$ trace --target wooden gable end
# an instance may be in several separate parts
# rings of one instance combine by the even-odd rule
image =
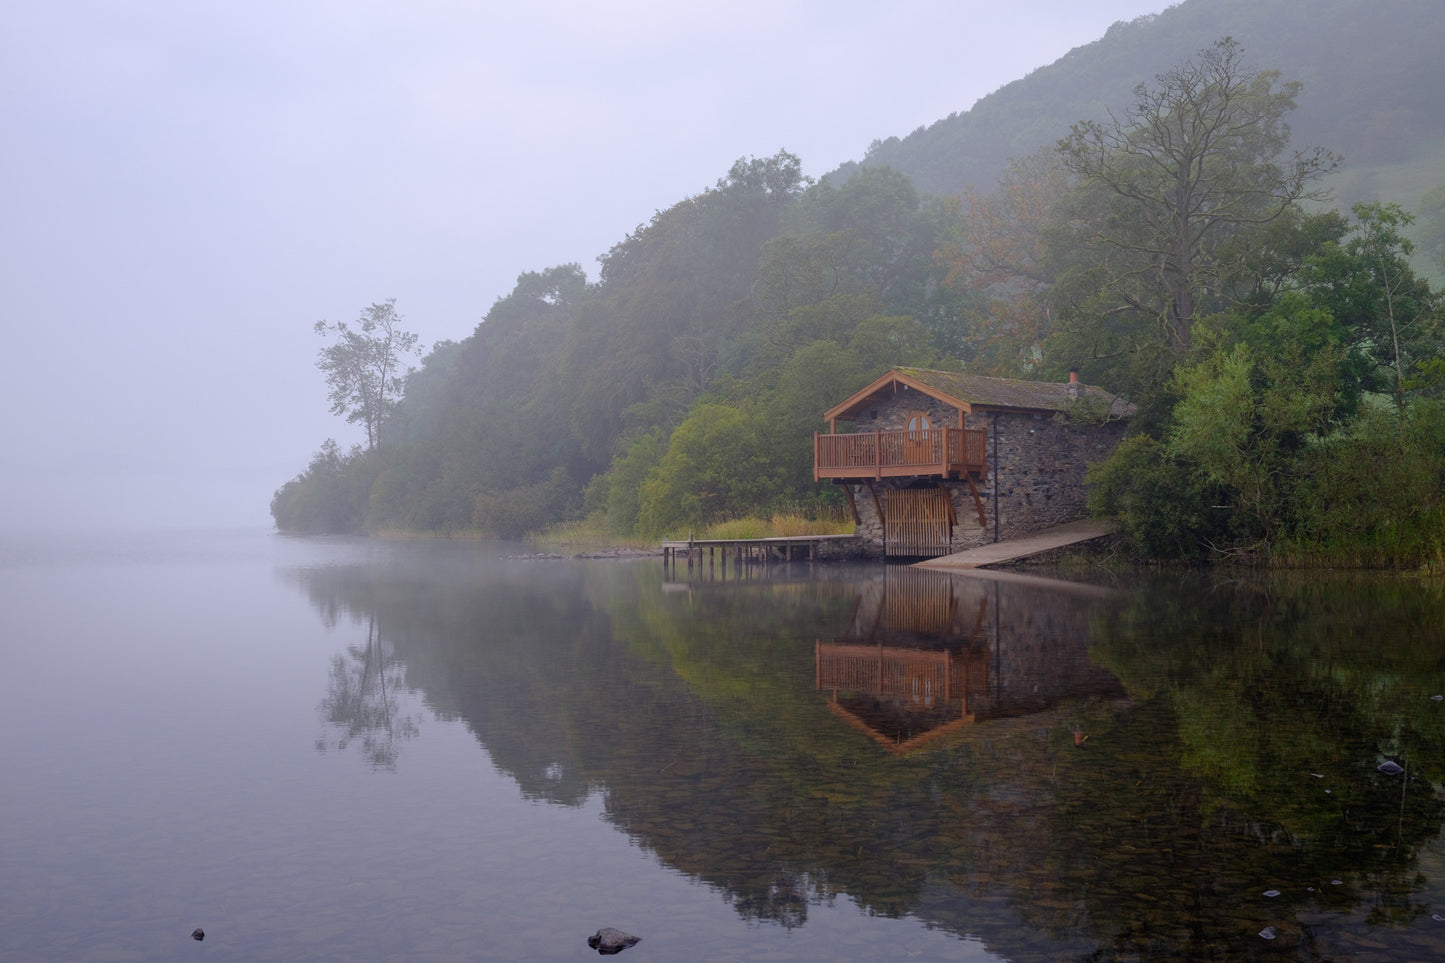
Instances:
[[[871,410],[918,407],[914,399],[905,396],[915,392],[957,411],[957,427],[963,427],[965,416],[973,408],[970,404],[896,370],[892,370],[879,377],[843,401],[824,412],[824,419],[829,423],[829,432],[836,432],[837,420],[858,421],[860,415]]]

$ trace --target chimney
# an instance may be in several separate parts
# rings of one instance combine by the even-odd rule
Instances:
[[[1077,366],[1069,370],[1069,381],[1067,391],[1069,399],[1074,400],[1080,398],[1081,389]]]

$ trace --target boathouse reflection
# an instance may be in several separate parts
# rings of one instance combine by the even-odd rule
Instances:
[[[1123,698],[1124,692],[1116,676],[1088,661],[1088,615],[1103,593],[1085,586],[1073,586],[1067,591],[1020,582],[1003,587],[999,581],[961,577],[906,567],[889,567],[880,577],[861,585],[847,632],[833,642],[815,641],[815,687],[829,693],[827,709],[893,753],[907,753],[949,733],[980,721],[1038,713],[1071,700]]]

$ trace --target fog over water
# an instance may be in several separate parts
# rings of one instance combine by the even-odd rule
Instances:
[[[391,297],[425,344],[464,337],[521,273],[577,260],[595,277],[595,258],[656,212],[713,184],[737,158],[792,150],[814,178],[863,154],[871,140],[906,135],[1102,35],[1112,22],[1161,10],[1164,0],[853,3],[610,4],[298,3],[79,2],[0,6],[0,120],[8,134],[0,165],[5,184],[0,255],[9,371],[0,388],[7,419],[0,455],[0,524],[12,529],[269,525],[268,498],[330,435],[349,445],[358,431],[329,415],[311,327],[316,320],[353,320],[365,305]]]

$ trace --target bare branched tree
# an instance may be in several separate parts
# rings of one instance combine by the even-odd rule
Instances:
[[[402,397],[409,368],[403,368],[405,355],[420,355],[417,335],[401,328],[402,318],[395,312],[395,298],[366,307],[353,327],[344,322],[317,321],[313,329],[320,335],[334,334],[338,340],[319,351],[317,367],[326,373],[332,414],[346,415],[348,422],[363,424],[366,430],[368,451],[380,451],[383,425]]]
[[[1317,147],[1288,153],[1289,128],[1285,120],[1302,85],[1295,82],[1279,84],[1278,72],[1252,69],[1243,62],[1238,44],[1227,37],[1179,66],[1136,88],[1133,107],[1104,123],[1089,121],[1076,124],[1058,146],[1064,163],[1086,189],[1097,188],[1094,200],[1079,216],[1079,230],[1098,258],[1098,274],[1115,309],[1157,318],[1175,354],[1190,348],[1194,316],[1208,290],[1217,290],[1227,268],[1216,256],[1225,240],[1274,220],[1300,199],[1321,196],[1311,186],[1338,165],[1337,157]]]

